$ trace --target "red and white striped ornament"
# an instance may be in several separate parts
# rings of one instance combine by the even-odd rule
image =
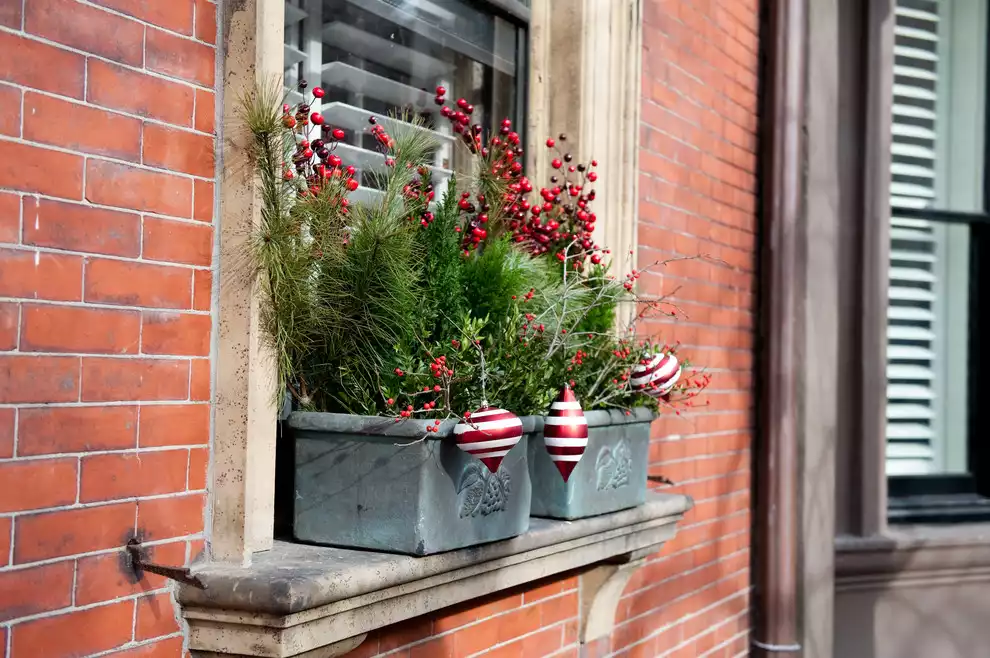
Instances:
[[[654,397],[660,397],[670,392],[679,378],[681,370],[678,360],[672,353],[661,353],[653,355],[647,353],[638,365],[632,370],[630,383],[634,390],[643,391]]]
[[[545,419],[544,430],[544,441],[548,454],[566,482],[585,452],[588,441],[588,425],[579,401],[569,386],[565,385],[556,401],[552,403],[550,412]]]
[[[493,474],[497,471],[504,456],[518,443],[522,436],[522,422],[515,414],[499,408],[483,405],[468,418],[459,422],[454,429],[454,438],[459,448],[483,462]]]

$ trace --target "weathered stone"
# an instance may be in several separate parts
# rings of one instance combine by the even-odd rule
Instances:
[[[676,523],[691,506],[689,497],[650,493],[643,505],[614,513],[572,521],[533,519],[529,531],[512,539],[424,557],[275,542],[273,550],[255,555],[251,567],[210,563],[195,570],[208,587],[205,591],[183,586],[179,596],[190,631],[190,649],[220,656],[297,657],[319,648],[331,646],[367,632],[478,597],[593,564],[634,559],[656,550],[676,533]]]

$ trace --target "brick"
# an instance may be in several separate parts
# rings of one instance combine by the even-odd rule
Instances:
[[[177,622],[170,593],[163,593],[137,599],[137,607],[135,627],[135,640],[139,641],[176,633],[180,630]]]
[[[17,341],[20,309],[18,303],[10,303],[2,302],[0,305],[0,351],[8,351],[17,348]]]
[[[11,533],[13,521],[13,517],[0,517],[0,567],[6,566],[9,562],[9,558],[11,546]]]
[[[194,563],[206,559],[206,548],[204,538],[190,540],[188,541],[189,547],[189,562]]]
[[[544,630],[526,637],[521,641],[523,658],[544,658],[551,655],[561,648],[562,628],[556,627]]]
[[[484,621],[455,633],[455,653],[459,656],[466,656],[486,650],[499,643],[498,634],[501,618],[492,618]]]
[[[209,441],[210,415],[210,406],[205,404],[193,404],[191,405],[142,405],[140,412],[140,429],[139,438],[141,447],[155,447],[185,445],[206,445]]]
[[[12,408],[0,408],[0,459],[10,458],[13,454],[14,448],[14,441],[16,422],[16,411]],[[2,547],[0,547],[0,566],[2,566],[4,558]],[[0,538],[2,538],[2,528],[0,528]]]
[[[183,217],[191,216],[192,196],[192,181],[188,179],[118,163],[96,160],[88,160],[86,172],[86,199],[93,203]]]
[[[31,568],[0,572],[0,622],[56,610],[72,604],[72,586],[74,566],[70,560]]]
[[[190,86],[156,77],[91,58],[88,63],[87,100],[95,104],[182,126],[190,126],[193,119],[194,90]]]
[[[2,355],[0,359],[0,403],[44,403],[77,401],[79,394],[79,357],[57,356],[34,356]]]
[[[144,219],[143,257],[147,259],[203,266],[211,265],[213,252],[213,231],[212,226],[200,223],[178,222],[149,217]]]
[[[20,409],[18,413],[18,452],[20,456],[32,456],[48,454],[127,449],[136,447],[138,411],[136,406],[115,406],[111,407],[49,407]]]
[[[189,451],[188,482],[187,488],[191,491],[202,490],[207,488],[207,484],[209,461],[210,454],[208,448],[194,448]]]
[[[517,593],[501,593],[480,599],[477,599],[444,609],[434,617],[434,633],[442,633],[456,629],[479,620],[520,607],[522,603],[522,597]]]
[[[159,30],[149,28],[146,37],[146,69],[212,88],[215,83],[215,51],[212,47]]]
[[[498,617],[499,626],[497,636],[499,643],[506,642],[511,640],[533,632],[539,629],[541,624],[540,619],[540,615],[532,610],[523,608]]]
[[[214,186],[213,182],[197,180],[194,183],[194,197],[193,218],[200,221],[207,222],[212,222],[214,218]]]
[[[0,85],[0,135],[15,136],[20,136],[21,124],[21,90],[15,87],[4,85]]]
[[[25,305],[23,309],[20,345],[20,351],[101,353],[110,354],[134,354],[138,352],[141,328],[139,312],[132,311],[49,305]]]
[[[104,155],[138,162],[140,155],[141,133],[141,121],[135,118],[33,92],[26,92],[24,100],[24,138],[29,140],[93,154]]]
[[[135,576],[129,564],[129,559],[123,551],[78,558],[75,591],[75,604],[82,606],[168,587],[169,581],[162,576],[143,571],[140,580]],[[147,560],[163,564],[178,565],[185,564],[186,542],[173,542],[147,547],[144,551]]]
[[[185,490],[188,459],[187,450],[171,450],[118,454],[102,454],[83,457],[81,461],[79,502],[95,502],[173,493]]]
[[[188,394],[189,363],[185,360],[101,358],[97,357],[84,357],[82,367],[81,400],[87,402],[138,400],[173,400],[186,399]]]
[[[20,240],[20,208],[21,206],[20,195],[14,193],[0,192],[0,242],[11,243],[17,244]]]
[[[195,95],[196,104],[195,109],[194,126],[196,130],[207,133],[215,134],[215,95],[211,92],[197,89]],[[202,3],[206,0],[198,0]]]
[[[193,132],[147,123],[144,128],[143,145],[143,162],[148,165],[203,177],[214,177],[214,141],[212,137]]]
[[[0,0],[0,25],[19,30],[22,24],[22,8],[23,0]]]
[[[169,539],[203,532],[204,522],[205,494],[200,493],[185,496],[138,501],[138,528],[147,540]]]
[[[455,658],[454,638],[449,636],[443,636],[411,647],[409,651],[409,658]]]
[[[212,272],[208,270],[197,270],[194,272],[193,293],[193,306],[194,310],[207,311],[211,309],[212,299]]]
[[[427,618],[416,618],[396,624],[388,628],[382,635],[379,641],[379,652],[385,653],[397,648],[423,639],[432,634],[432,621]]]
[[[576,592],[571,592],[567,594],[545,600],[540,606],[542,623],[545,626],[555,624],[570,618],[577,617],[578,613],[578,596]]]
[[[0,490],[0,512],[16,512],[69,505],[76,502],[77,460],[73,458],[60,459],[19,460],[0,463],[0,480],[5,484]]]
[[[0,80],[79,99],[83,98],[85,79],[85,60],[84,56],[14,34],[0,31],[0,51],[5,55],[0,60]]]
[[[135,505],[132,501],[117,504],[48,512],[15,517],[15,528],[14,562],[19,564],[120,547],[131,537],[134,529]]]
[[[113,60],[140,67],[143,59],[144,26],[137,22],[72,0],[33,0],[26,4],[25,27],[26,31],[67,46]]]
[[[195,28],[196,38],[202,41],[212,44],[216,43],[217,33],[217,5],[207,0],[195,0]]]
[[[130,641],[133,618],[134,602],[130,600],[27,622],[14,627],[12,634],[10,658],[73,658],[114,649]]]
[[[554,596],[558,595],[570,589],[575,589],[577,585],[575,577],[567,578],[563,578],[559,576],[552,577],[529,585],[530,589],[523,594],[524,602],[528,604],[537,601]]]
[[[182,654],[183,644],[183,637],[173,637],[167,639],[140,645],[135,647],[105,655],[105,658],[176,658],[179,656],[189,657],[189,654]]]
[[[97,4],[107,7],[155,25],[184,34],[191,35],[193,28],[193,3],[186,1],[166,0],[92,0]]]
[[[82,198],[82,156],[52,150],[30,145],[0,140],[0,186],[21,191],[65,198],[78,199]],[[4,34],[0,32],[0,45]]]
[[[0,249],[0,295],[7,297],[23,297],[29,299],[48,299],[60,301],[76,301],[82,298],[82,257],[12,249]]]
[[[85,301],[92,302],[162,308],[186,309],[191,307],[192,269],[111,260],[95,259],[87,263],[86,272]]]
[[[140,218],[137,214],[25,196],[23,202],[23,216],[28,219],[24,228],[24,244],[93,253],[135,257],[139,255],[141,235]]]
[[[145,312],[142,317],[141,352],[147,354],[155,354],[205,356],[209,355],[212,318],[206,315],[195,315],[170,312]]]
[[[192,371],[190,381],[190,399],[196,401],[207,401],[211,399],[212,374],[209,359],[192,359]]]

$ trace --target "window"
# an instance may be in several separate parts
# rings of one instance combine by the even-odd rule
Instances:
[[[285,0],[285,80],[290,104],[302,100],[296,89],[299,79],[326,89],[326,96],[314,108],[323,114],[328,123],[345,130],[346,138],[337,148],[342,161],[358,168],[361,186],[351,198],[370,201],[376,194],[374,176],[363,175],[384,166],[384,157],[373,147],[373,138],[367,131],[369,115],[384,117],[406,114],[419,116],[438,139],[433,175],[440,197],[444,180],[467,165],[467,151],[455,146],[449,123],[441,118],[434,97],[437,86],[445,87],[449,99],[465,98],[474,105],[473,118],[487,130],[497,131],[502,118],[510,117],[519,131],[523,117],[526,34],[523,22],[529,11],[520,0],[501,0],[487,3],[464,0]]]
[[[982,464],[980,411],[986,388],[978,379],[981,348],[977,337],[990,335],[990,325],[981,317],[980,297],[990,295],[978,265],[990,263],[990,209],[985,182],[987,62],[987,0],[897,0],[894,40],[889,297],[887,319],[887,392],[886,471],[889,477],[890,521],[931,521],[990,516],[982,487],[990,484]]]

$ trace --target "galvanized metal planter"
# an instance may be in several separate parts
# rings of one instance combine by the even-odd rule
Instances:
[[[425,432],[426,421],[410,420],[397,423],[387,418],[325,413],[294,412],[286,419],[294,437],[293,534],[299,541],[419,555],[426,555],[508,538],[528,530],[532,488],[527,459],[527,440],[541,418],[522,417],[524,436],[503,459],[498,472],[493,474],[478,460],[462,451],[448,438],[456,422],[445,420],[437,434]]]
[[[576,519],[608,513],[642,504],[646,497],[650,425],[655,415],[645,408],[636,408],[628,416],[617,410],[595,410],[584,412],[589,426],[588,446],[566,484],[547,453],[541,431],[530,435],[529,446],[530,475],[533,483],[532,516],[566,519]]]

